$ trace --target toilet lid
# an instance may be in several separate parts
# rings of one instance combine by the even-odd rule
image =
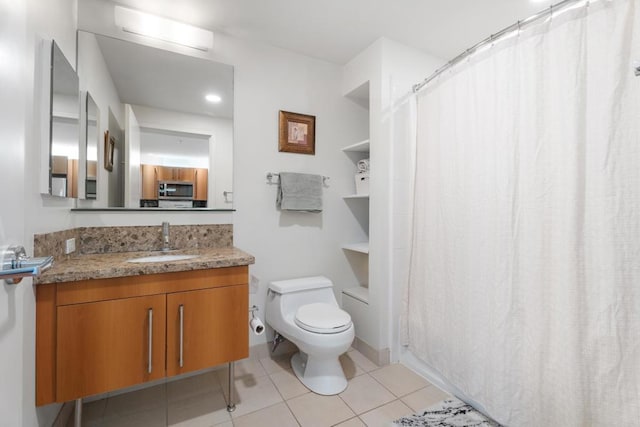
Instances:
[[[346,312],[333,305],[325,303],[313,303],[299,307],[295,316],[295,323],[301,328],[311,332],[328,334],[341,332],[348,329],[352,325],[350,315]]]

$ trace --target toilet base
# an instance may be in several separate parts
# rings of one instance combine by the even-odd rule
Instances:
[[[338,394],[346,389],[347,385],[347,380],[338,357],[325,359],[314,358],[301,352],[296,352],[291,359],[291,364],[296,377],[308,388],[315,393],[323,395],[333,395]]]

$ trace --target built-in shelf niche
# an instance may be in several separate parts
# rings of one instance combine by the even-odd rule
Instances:
[[[343,249],[365,254],[369,254],[369,242],[361,242],[363,243],[358,243],[346,244],[342,246]]]
[[[370,140],[368,139],[363,141],[347,146],[342,149],[343,152],[357,152],[368,153],[370,150]]]

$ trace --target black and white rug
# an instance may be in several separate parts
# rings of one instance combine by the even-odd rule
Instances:
[[[476,410],[471,406],[455,398],[451,398],[440,402],[427,408],[419,414],[403,417],[394,421],[393,426],[402,427],[500,427],[500,424],[488,418]]]

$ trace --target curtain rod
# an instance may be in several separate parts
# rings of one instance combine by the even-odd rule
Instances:
[[[481,48],[494,42],[506,34],[516,30],[519,30],[526,25],[528,25],[542,18],[550,16],[556,11],[563,8],[569,4],[584,1],[589,2],[589,0],[564,0],[548,8],[523,20],[520,20],[513,24],[488,37],[464,51],[431,74],[421,82],[413,85],[413,92],[416,93],[442,73],[476,52]]]

